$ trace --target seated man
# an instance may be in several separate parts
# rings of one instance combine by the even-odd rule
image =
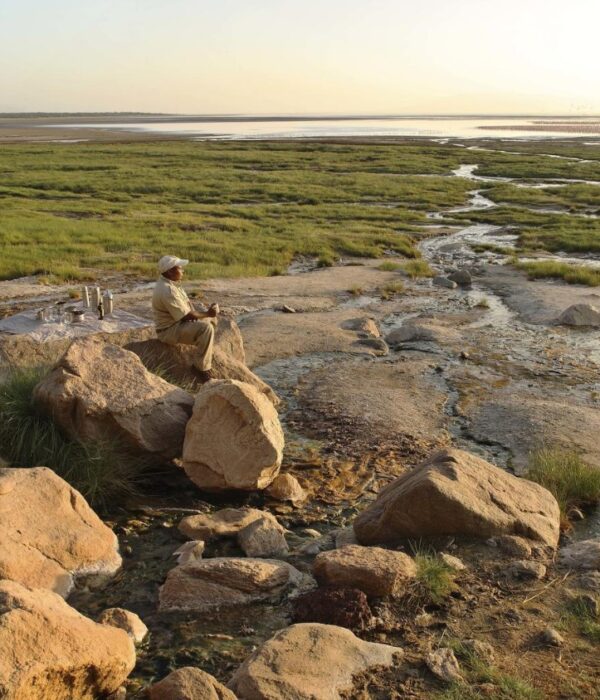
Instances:
[[[186,293],[179,283],[183,277],[185,267],[190,261],[172,256],[163,256],[158,263],[158,269],[161,274],[155,286],[152,303],[157,336],[162,342],[171,345],[182,344],[195,345],[198,351],[198,360],[197,367],[200,379],[205,382],[212,378],[211,371],[215,327],[218,307],[213,303],[206,312],[197,312],[193,307]]]

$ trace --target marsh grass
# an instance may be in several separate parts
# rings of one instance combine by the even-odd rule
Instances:
[[[410,260],[402,264],[402,269],[411,279],[433,277],[435,273],[425,260]]]
[[[400,280],[395,280],[397,281],[392,281],[379,288],[378,292],[382,300],[388,300],[392,299],[397,295],[403,293],[405,289],[403,282]]]
[[[588,507],[600,503],[600,470],[587,464],[577,452],[553,447],[543,447],[531,453],[529,457],[528,469],[525,476],[529,479],[547,488],[555,497],[559,505],[564,524],[568,522],[569,511],[575,507]]]
[[[543,694],[531,686],[527,681],[506,673],[494,667],[488,659],[483,658],[459,640],[450,640],[446,643],[455,653],[465,677],[465,682],[455,682],[446,690],[435,695],[436,700],[482,700],[487,697],[496,700],[543,700]],[[476,686],[483,684],[490,685],[494,688],[483,692]]]
[[[19,467],[45,466],[52,469],[82,494],[94,508],[103,511],[109,510],[124,497],[134,494],[150,466],[145,461],[131,455],[117,441],[93,442],[75,442],[65,437],[50,419],[37,411],[32,399],[33,390],[46,373],[44,368],[15,371],[0,384],[0,456],[12,466]]]
[[[590,286],[600,286],[600,269],[594,269],[587,266],[570,264],[557,261],[534,261],[532,262],[518,262],[515,266],[519,269],[525,271],[530,279],[547,278],[560,279],[570,284],[580,284]]]
[[[600,644],[600,620],[589,605],[581,598],[573,598],[566,603],[563,607],[560,623],[561,628],[574,631],[596,644]],[[592,600],[596,599],[592,596]]]
[[[381,271],[386,271],[391,272],[396,271],[402,269],[402,264],[397,262],[391,261],[385,261],[379,265],[378,265],[377,269]]]

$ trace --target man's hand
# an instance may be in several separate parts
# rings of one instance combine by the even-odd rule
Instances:
[[[182,321],[191,321],[202,320],[208,318],[215,318],[219,313],[219,307],[217,303],[212,303],[206,312],[200,312],[193,310],[188,313],[185,317],[183,317]]]

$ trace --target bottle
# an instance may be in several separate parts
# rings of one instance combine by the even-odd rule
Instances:
[[[104,310],[104,305],[102,297],[101,296],[99,302],[97,306],[98,314],[98,318],[99,320],[103,320],[105,315]]]
[[[90,300],[89,289],[87,286],[83,286],[82,291],[82,303],[84,308],[89,308],[90,306]]]
[[[104,312],[106,316],[112,315],[113,311],[113,295],[112,291],[108,290],[104,293],[103,298]]]
[[[91,293],[90,304],[93,309],[97,309],[98,305],[100,301],[100,288],[97,286],[93,286],[91,289]]]

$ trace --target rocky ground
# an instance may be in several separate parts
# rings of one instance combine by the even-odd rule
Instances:
[[[274,686],[260,656],[239,668],[251,653],[294,619],[296,605],[278,587],[291,585],[301,594],[317,555],[356,541],[348,528],[383,488],[441,448],[454,445],[520,476],[531,450],[541,445],[573,447],[600,468],[599,331],[557,325],[557,317],[572,303],[594,303],[597,295],[588,288],[530,280],[491,255],[476,256],[463,243],[452,248],[424,247],[424,253],[441,275],[467,267],[473,283],[452,288],[378,269],[381,261],[342,261],[332,268],[318,269],[305,260],[288,275],[261,279],[215,280],[189,286],[202,303],[218,301],[225,314],[235,318],[242,332],[247,365],[280,396],[279,415],[285,436],[281,472],[296,477],[306,498],[294,503],[257,491],[207,496],[177,471],[117,512],[108,524],[117,533],[125,565],[109,584],[76,588],[68,603],[95,620],[104,608],[124,608],[139,614],[151,632],[137,649],[137,665],[121,693],[142,698],[147,687],[176,668],[197,666],[231,687],[228,694],[188,697],[293,698],[307,697],[386,698],[598,698],[598,639],[585,632],[571,611],[575,601],[597,606],[599,560],[587,575],[557,559],[553,549],[534,544],[465,532],[463,537],[430,537],[427,528],[400,536],[398,553],[427,555],[435,550],[461,559],[452,564],[450,589],[438,597],[421,583],[389,583],[389,590],[365,591],[357,570],[387,571],[389,561],[352,564],[350,580],[339,573],[324,581],[362,589],[369,602],[352,593],[353,611],[370,605],[372,618],[355,617],[351,626],[362,640],[379,645],[360,649],[354,637],[327,641],[324,631],[296,631],[269,641],[287,672],[300,674],[285,692]],[[243,574],[269,592],[232,609],[173,605],[169,590],[211,585],[191,597],[209,599],[216,581],[229,584],[240,573],[226,573],[227,557],[242,555],[256,528],[267,531],[269,557]],[[237,525],[224,537],[178,527],[184,515],[213,512],[227,506],[257,508],[275,515],[242,536]],[[64,287],[41,288],[33,279],[0,284],[0,309],[7,314],[65,294]],[[188,540],[207,540],[198,579],[173,582],[174,551]],[[119,307],[149,318],[150,289],[120,281]],[[317,683],[324,670],[292,668],[303,655],[306,634],[323,649],[323,660],[340,673]],[[594,512],[561,538],[561,547],[600,535],[600,522]],[[405,290],[384,300],[382,288],[401,278]],[[331,694],[308,693],[307,677]],[[184,697],[159,688],[150,697]],[[327,659],[332,644],[341,650],[339,657]],[[466,649],[474,638],[480,645],[475,653]],[[158,594],[168,574],[171,588]],[[284,655],[296,649],[296,663]],[[232,596],[250,585],[242,582]],[[318,611],[321,600],[307,606]],[[330,616],[336,605],[324,605]]]

